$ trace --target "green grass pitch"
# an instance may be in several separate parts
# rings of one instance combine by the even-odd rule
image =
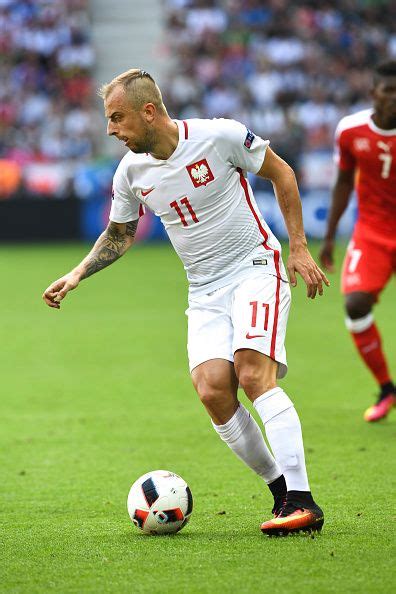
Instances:
[[[0,250],[1,302],[1,384],[0,591],[27,594],[178,593],[386,593],[394,591],[395,453],[396,409],[385,422],[369,425],[361,420],[377,389],[357,356],[344,326],[337,274],[324,298],[307,301],[301,278],[294,294],[287,339],[289,374],[282,384],[293,399],[302,420],[309,474],[314,496],[326,512],[323,534],[313,537],[300,535],[283,539],[263,537],[258,524],[270,516],[271,499],[262,482],[239,462],[216,436],[189,380],[186,351],[186,283],[180,262],[169,246],[138,246],[110,268],[82,283],[63,303],[61,311],[46,308],[40,294],[51,281],[65,273],[86,254],[87,246],[3,246]],[[148,537],[135,530],[126,512],[126,499],[131,483],[144,472],[162,467],[184,476],[194,493],[194,511],[190,524],[175,537]],[[396,284],[391,281],[376,312],[390,362],[396,375]],[[344,245],[337,253],[339,266]]]

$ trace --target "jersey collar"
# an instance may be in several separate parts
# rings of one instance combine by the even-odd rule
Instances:
[[[396,128],[388,130],[385,130],[378,127],[374,122],[372,118],[372,116],[374,112],[372,112],[369,117],[368,124],[368,125],[370,129],[378,134],[385,136],[391,136],[396,135]]]

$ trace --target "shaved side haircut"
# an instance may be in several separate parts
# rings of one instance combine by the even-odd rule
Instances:
[[[118,86],[122,86],[134,110],[138,110],[147,103],[152,103],[160,113],[167,113],[166,109],[164,105],[161,92],[153,77],[146,71],[139,69],[131,69],[122,73],[106,84],[102,85],[97,94],[105,100],[113,90]]]

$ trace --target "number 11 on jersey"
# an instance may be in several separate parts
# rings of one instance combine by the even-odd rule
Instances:
[[[191,216],[193,222],[198,224],[199,220],[196,214],[187,197],[185,197],[180,200],[180,204],[183,205],[188,212]],[[170,207],[174,208],[179,216],[183,226],[187,227],[188,225],[182,209],[176,200],[170,203]]]

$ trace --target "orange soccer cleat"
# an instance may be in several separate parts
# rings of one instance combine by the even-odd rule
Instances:
[[[270,536],[286,536],[289,534],[296,533],[301,531],[306,532],[320,531],[324,522],[324,515],[322,510],[313,501],[306,506],[303,504],[291,501],[286,502],[280,513],[270,520],[265,522],[261,525],[261,531]]]
[[[374,422],[386,417],[389,413],[392,407],[396,405],[396,399],[395,395],[389,394],[388,395],[379,399],[376,404],[372,405],[365,411],[364,415],[364,419],[368,422]]]

